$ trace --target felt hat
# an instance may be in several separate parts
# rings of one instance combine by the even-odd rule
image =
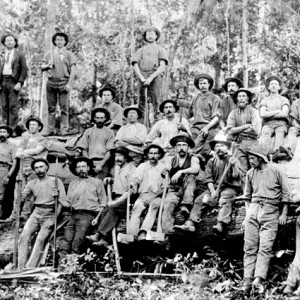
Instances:
[[[37,162],[43,162],[47,165],[47,169],[49,169],[49,163],[46,159],[42,158],[37,158],[33,160],[31,164],[31,169],[34,170],[34,167]]]
[[[9,33],[1,37],[1,42],[5,47],[5,41],[6,37],[10,37],[9,36],[13,37],[15,41],[15,45],[14,48],[17,48],[18,46],[18,40],[13,34],[9,34]]]
[[[225,136],[218,134],[217,134],[214,139],[214,140],[209,142],[209,144],[212,150],[213,150],[216,144],[220,143],[225,145],[229,147],[230,148],[231,146],[231,142],[227,140],[226,136]]]
[[[272,80],[275,80],[279,82],[281,89],[282,87],[282,82],[281,78],[275,75],[272,75],[268,77],[265,82],[265,87],[266,85],[267,90],[269,90],[269,85]]]
[[[165,151],[158,145],[154,143],[150,144],[144,151],[144,155],[147,156],[150,149],[155,148],[155,149],[159,149],[160,155],[160,159],[164,157],[165,153]]]
[[[175,112],[177,112],[179,110],[179,106],[178,106],[176,101],[175,100],[167,99],[168,100],[164,100],[159,106],[159,111],[162,113],[164,113],[164,107],[166,103],[169,103],[173,104],[174,108],[175,108]]]
[[[213,85],[214,85],[214,81],[212,77],[209,75],[205,73],[200,73],[202,74],[197,75],[194,80],[194,84],[197,89],[199,89],[199,80],[202,79],[206,79],[208,80],[210,85],[209,90],[212,89]]]
[[[65,47],[68,43],[68,35],[62,32],[59,32],[55,33],[52,37],[52,42],[56,47],[56,45],[55,41],[57,36],[65,37],[64,38],[66,42],[65,45]]]
[[[174,137],[170,140],[170,145],[174,147],[175,147],[178,142],[184,142],[188,144],[190,148],[194,148],[195,146],[195,145],[194,141],[190,138],[188,134],[184,133],[180,133],[180,134]]]
[[[110,91],[112,93],[112,97],[115,98],[116,94],[116,91],[114,87],[113,87],[109,84],[105,84],[99,91],[99,96],[102,97],[103,92],[106,91]]]
[[[249,154],[250,154],[260,157],[267,163],[268,163],[267,152],[263,147],[259,145],[254,145],[256,146],[252,146],[249,151],[246,152]]]
[[[157,36],[156,41],[159,39],[161,34],[159,30],[155,27],[150,27],[146,29],[143,33],[143,37],[146,42],[147,42],[146,37],[146,33],[149,31],[155,31]]]
[[[5,129],[8,133],[8,137],[11,137],[13,133],[13,129],[7,125],[3,124],[1,124],[0,127],[0,129]]]
[[[110,119],[110,113],[107,109],[102,107],[97,107],[99,108],[95,108],[92,112],[91,115],[91,119],[93,122],[96,113],[98,112],[102,112],[104,113],[106,117],[106,121],[109,121]]]
[[[90,167],[89,174],[90,176],[93,173],[94,167],[93,161],[89,158],[87,157],[81,156],[79,157],[74,159],[70,165],[69,169],[74,175],[78,176],[78,174],[76,170],[77,164],[78,162],[82,162],[82,161],[86,162],[89,167]]]
[[[250,103],[251,103],[254,96],[254,94],[249,90],[245,88],[241,88],[235,92],[232,96],[233,101],[236,105],[237,103],[237,98],[239,93],[241,92],[245,92],[248,96],[249,100],[248,100],[250,105]]]
[[[29,125],[30,121],[35,121],[39,123],[40,127],[41,127],[39,131],[41,132],[43,128],[43,124],[40,118],[36,116],[31,116],[26,120],[25,124],[25,128],[26,127],[28,131],[29,129]]]
[[[119,153],[123,155],[124,155],[124,156],[128,162],[129,159],[130,161],[131,159],[131,158],[129,154],[129,149],[123,146],[119,146],[119,147],[112,149],[111,152],[112,154]]]
[[[228,91],[227,86],[229,82],[234,82],[239,86],[237,87],[242,88],[243,86],[243,84],[241,80],[235,77],[228,77],[230,78],[226,78],[225,81],[225,82],[222,87],[223,87],[223,88],[227,93]]]
[[[138,118],[142,118],[143,114],[142,112],[137,106],[133,105],[131,106],[130,106],[124,109],[123,116],[124,114],[125,118],[127,118],[129,111],[134,110],[137,112],[138,116]]]

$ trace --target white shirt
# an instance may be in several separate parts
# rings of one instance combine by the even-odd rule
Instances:
[[[2,74],[7,76],[12,75],[12,62],[14,55],[14,50],[10,51],[5,50],[7,51],[5,51],[4,60],[4,66]],[[7,56],[9,56],[8,59],[7,61]]]

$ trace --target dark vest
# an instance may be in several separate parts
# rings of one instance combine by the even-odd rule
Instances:
[[[170,178],[179,171],[182,170],[186,169],[191,167],[191,162],[192,156],[189,154],[188,154],[182,166],[180,168],[178,164],[178,159],[176,155],[172,160],[170,173]],[[185,174],[182,174],[178,181],[176,185],[183,185],[183,181]]]

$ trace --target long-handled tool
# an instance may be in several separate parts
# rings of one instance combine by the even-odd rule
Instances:
[[[144,87],[145,95],[144,94],[145,98],[145,109],[144,120],[144,124],[146,127],[148,132],[149,130],[149,113],[148,96],[148,87]]]
[[[56,245],[57,230],[57,226],[58,208],[58,196],[56,196],[54,197],[55,203],[54,221],[54,233],[53,250],[53,268],[55,268],[55,263]],[[56,155],[56,164],[55,181],[55,188],[57,192],[58,190],[58,158]]]
[[[160,205],[158,218],[157,223],[157,231],[147,231],[146,238],[146,240],[157,241],[164,241],[165,237],[165,235],[162,231],[162,213],[163,209],[164,201],[165,200],[168,186],[169,179],[168,176],[168,172],[165,177],[165,184],[162,197],[161,203]]]

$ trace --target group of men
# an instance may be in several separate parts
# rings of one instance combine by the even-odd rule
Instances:
[[[166,237],[163,244],[168,245],[168,236],[177,230],[194,232],[201,223],[204,212],[213,208],[218,208],[217,220],[212,229],[217,235],[225,236],[230,221],[234,202],[239,194],[245,200],[246,206],[244,256],[244,291],[252,286],[260,287],[267,276],[273,245],[279,224],[285,224],[290,196],[290,190],[286,175],[274,164],[269,162],[270,157],[274,162],[291,159],[295,150],[299,125],[299,103],[295,102],[290,110],[290,102],[280,95],[282,80],[276,76],[270,76],[265,83],[269,96],[260,101],[258,110],[251,105],[254,95],[238,78],[228,78],[222,87],[228,93],[223,100],[213,93],[214,80],[208,73],[195,76],[194,85],[200,92],[191,102],[180,100],[160,100],[161,76],[168,61],[165,51],[156,43],[161,33],[155,28],[148,28],[143,35],[147,45],[138,51],[131,62],[139,78],[141,95],[150,95],[154,105],[157,121],[148,134],[146,125],[140,123],[147,110],[142,99],[138,106],[130,106],[124,109],[114,101],[117,91],[110,85],[104,85],[99,92],[104,104],[91,112],[92,127],[86,130],[75,145],[76,155],[69,168],[78,178],[70,183],[67,194],[62,184],[47,175],[49,164],[46,159],[47,145],[44,137],[40,133],[44,125],[38,117],[32,117],[27,120],[28,135],[24,136],[18,149],[14,148],[7,139],[12,133],[12,128],[6,125],[0,126],[0,168],[4,185],[15,170],[17,157],[23,162],[23,168],[18,172],[26,179],[22,193],[23,208],[20,216],[27,220],[19,241],[19,268],[37,267],[45,243],[53,229],[56,199],[58,203],[58,213],[63,209],[68,210],[71,216],[65,227],[64,240],[59,251],[61,260],[69,253],[81,253],[87,240],[97,246],[107,246],[111,232],[121,218],[125,217],[128,199],[134,199],[128,225],[128,233],[138,241],[146,240],[147,232],[152,230],[160,208],[162,205],[161,228]],[[48,92],[64,93],[69,90],[72,81],[74,61],[64,50],[60,51],[60,45],[65,46],[69,39],[63,34],[58,34],[52,39],[57,48],[54,53],[46,55],[43,67],[49,71]],[[31,236],[41,227],[29,258],[28,246]],[[181,106],[187,108],[190,121],[177,114]],[[183,224],[175,224],[175,214],[184,220]],[[65,61],[64,68],[55,68],[58,61]],[[15,219],[15,208],[9,220]],[[62,122],[62,131],[66,130],[66,123]],[[287,134],[288,143],[283,142]],[[203,189],[196,188],[201,183]],[[111,187],[112,194],[106,192]],[[62,77],[57,81],[56,74]]]

